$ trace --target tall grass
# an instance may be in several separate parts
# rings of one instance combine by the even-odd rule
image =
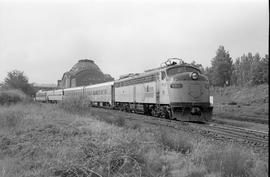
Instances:
[[[103,115],[99,115],[99,113],[93,113],[95,112],[91,111],[90,102],[86,97],[81,96],[79,97],[70,97],[66,99],[60,104],[60,108],[61,108],[68,113],[70,113],[82,115],[91,114],[89,115],[94,115],[98,120],[103,121],[110,124],[113,124],[119,127],[123,127],[126,125],[125,118],[120,116],[121,117],[109,116]]]
[[[186,154],[191,152],[192,148],[191,140],[184,136],[180,136],[179,134],[176,134],[172,132],[167,129],[163,128],[160,128],[158,133],[157,136],[157,142],[159,142],[164,148],[169,150],[172,151],[172,150],[177,152],[181,152],[182,154]]]
[[[22,106],[23,105],[17,105],[14,107],[9,107],[7,106],[1,107],[0,112],[0,129],[14,130],[18,127],[19,127],[23,120],[26,115],[26,114],[22,109],[18,108]]]
[[[188,161],[192,164],[193,168],[190,174],[195,173],[199,176],[202,175],[209,175],[211,174],[215,176],[226,177],[264,177],[268,176],[268,160],[264,161],[256,154],[250,149],[246,149],[240,146],[237,146],[233,144],[229,144],[221,146],[210,144],[205,141],[200,141],[193,144],[194,150],[190,157]],[[262,168],[258,168],[258,164],[260,164]],[[199,168],[201,170],[195,170]]]
[[[88,99],[87,101],[87,98],[83,96],[79,96],[77,97],[69,97],[64,99],[62,103],[61,101],[60,108],[61,108],[65,110],[67,112],[77,114],[83,114],[89,112],[90,106],[89,108],[90,103]]]
[[[3,113],[0,114],[0,127],[2,128],[6,127],[4,128],[11,128],[9,129],[15,128],[19,125],[23,118],[25,114],[21,111],[11,110],[12,111],[7,111]]]
[[[6,129],[15,129],[18,131],[7,131],[5,134],[0,130],[0,176],[59,176],[63,177],[80,176],[91,176],[114,177],[127,176],[160,177],[170,176],[197,177],[203,176],[210,177],[245,176],[251,177],[256,176],[263,177],[268,175],[268,162],[262,160],[255,154],[251,151],[247,150],[231,145],[222,146],[210,144],[208,141],[201,140],[196,141],[192,138],[179,132],[177,133],[169,129],[153,128],[141,125],[139,129],[134,129],[126,126],[126,120],[114,119],[119,124],[113,122],[109,123],[90,114],[84,115],[75,113],[71,114],[55,105],[32,104],[24,105],[17,104],[17,105],[6,107],[0,107],[0,113],[1,117],[0,128],[9,127]],[[111,115],[102,114],[104,118],[110,120]]]

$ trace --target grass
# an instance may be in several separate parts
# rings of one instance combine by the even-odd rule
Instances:
[[[236,87],[234,86],[221,88],[219,87],[209,89],[211,94],[214,98],[214,108],[213,113],[221,117],[225,117],[234,119],[239,120],[244,120],[251,119],[255,121],[255,122],[268,124],[269,106],[269,85],[267,84],[251,87]],[[250,116],[252,118],[246,118]]]
[[[88,99],[87,101],[87,98],[83,96],[79,96],[81,97],[69,97],[63,100],[64,101],[60,104],[59,105],[62,109],[69,113],[78,114],[84,114],[89,111],[89,107],[90,103]]]
[[[137,123],[132,126],[128,126],[127,121],[122,117],[118,118],[108,114],[99,115],[88,108],[81,114],[76,114],[77,109],[72,113],[64,108],[57,105],[43,104],[18,104],[8,107],[0,107],[0,176],[59,176],[63,177],[84,176],[100,176],[104,177],[133,176],[161,177],[170,176],[198,177],[199,176],[218,176],[222,177],[231,176],[268,176],[268,165],[267,160],[262,159],[250,150],[246,150],[232,145],[221,146],[210,144],[205,140],[198,140],[184,133],[176,132],[158,127],[148,127]]]
[[[23,114],[25,113],[20,110],[13,110],[7,109],[7,110],[2,113],[1,112],[0,119],[1,122],[0,127],[3,128],[13,129],[15,128],[19,125],[25,115]]]
[[[158,133],[157,137],[157,141],[162,145],[164,149],[167,149],[171,151],[173,150],[174,151],[179,152],[183,154],[187,154],[191,152],[192,148],[191,140],[184,136],[177,134],[176,133],[164,128],[160,127],[160,131]]]

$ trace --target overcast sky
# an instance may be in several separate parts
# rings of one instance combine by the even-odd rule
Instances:
[[[0,0],[0,83],[4,80],[8,71],[15,69],[24,71],[30,82],[43,83],[54,83],[80,59],[88,58],[94,60],[104,73],[111,74],[115,79],[124,73],[139,72],[159,66],[161,62],[171,57],[183,58],[186,62],[196,61],[204,66],[210,66],[211,60],[215,55],[219,45],[223,45],[233,59],[249,52],[258,53],[262,56],[268,53],[269,21],[268,0],[255,0],[251,1],[243,0],[221,0],[217,1],[211,0],[206,1],[198,0],[176,1],[170,0],[148,1],[132,0],[73,1],[4,1]]]

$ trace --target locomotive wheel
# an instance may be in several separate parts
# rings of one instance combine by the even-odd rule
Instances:
[[[165,113],[165,119],[170,119],[171,120],[172,119],[172,115],[171,112],[170,112],[166,110]]]
[[[157,117],[155,116],[157,116],[156,113],[155,109],[151,109],[151,116]]]

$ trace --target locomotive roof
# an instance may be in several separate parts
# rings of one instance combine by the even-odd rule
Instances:
[[[198,69],[199,70],[198,68],[189,64],[183,63],[185,64],[179,64],[171,65],[163,67],[156,68],[148,70],[144,71],[146,72],[135,74],[137,75],[132,75],[132,76],[121,79],[116,80],[115,82],[126,81],[126,80],[133,79],[141,77],[148,76],[154,74],[155,74],[163,70],[164,70],[176,67],[183,66],[183,67],[186,66]]]
[[[109,81],[111,82],[108,82],[97,84],[85,86],[85,88],[91,88],[105,86],[109,86],[114,84],[114,81]]]
[[[54,90],[54,92],[58,92],[64,90],[62,89],[56,89],[58,90]]]
[[[76,87],[63,89],[64,91],[68,91],[77,90],[83,89],[83,85],[82,87]]]
[[[115,80],[115,82],[118,82],[127,80],[141,77],[152,75],[157,73],[161,70],[153,70],[155,71],[151,71],[137,74],[138,75],[133,75],[133,76],[121,79]]]

